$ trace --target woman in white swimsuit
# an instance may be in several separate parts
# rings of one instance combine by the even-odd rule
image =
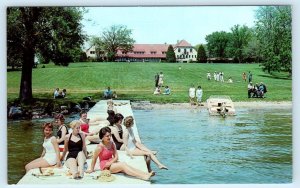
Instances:
[[[156,152],[152,151],[140,142],[136,141],[133,131],[131,128],[134,124],[134,120],[132,116],[129,116],[124,119],[124,125],[126,128],[123,133],[123,141],[125,150],[130,157],[137,156],[145,156],[150,157],[151,160],[161,169],[169,169],[159,161],[156,156],[155,157]]]
[[[43,146],[43,151],[41,157],[32,161],[25,166],[26,172],[27,172],[32,169],[41,167],[42,168],[43,168],[55,165],[55,163],[57,167],[60,167],[61,165],[60,158],[60,154],[58,144],[56,140],[55,136],[52,135],[53,131],[53,125],[50,123],[45,123],[43,126],[44,139]]]

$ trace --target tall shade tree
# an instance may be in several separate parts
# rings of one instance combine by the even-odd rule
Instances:
[[[206,36],[205,39],[207,42],[207,48],[209,56],[210,57],[226,58],[226,49],[230,40],[230,34],[224,31],[220,31],[222,32],[213,32],[213,33]]]
[[[234,25],[231,29],[231,38],[229,46],[230,46],[231,56],[238,60],[239,63],[244,62],[245,56],[244,51],[248,44],[251,36],[251,31],[248,27],[244,25],[242,26],[238,25]]]
[[[102,33],[101,37],[95,37],[92,39],[92,43],[96,46],[96,50],[100,52],[104,51],[108,61],[114,61],[116,57],[117,51],[120,50],[125,53],[132,51],[135,40],[131,37],[132,31],[131,29],[127,29],[127,27],[122,25],[113,25],[109,28],[105,29]]]
[[[263,56],[263,60],[262,64],[263,70],[269,73],[273,71],[286,71],[292,74],[292,47],[291,49],[292,41],[292,24],[291,6],[264,6],[259,8],[256,12],[256,27],[257,37],[261,45],[261,52]]]
[[[19,58],[14,60],[20,60],[22,64],[22,69],[19,96],[20,100],[26,102],[32,100],[32,69],[34,65],[34,58],[37,53],[47,61],[52,60],[57,63],[65,63],[72,60],[72,51],[76,51],[84,41],[84,36],[81,31],[82,27],[80,23],[83,11],[79,8],[69,7],[9,7],[7,10],[7,40],[8,52],[7,52],[9,61],[14,61],[12,54],[17,53]]]
[[[248,43],[246,47],[244,47],[243,54],[245,63],[246,62],[260,62],[262,60],[261,49],[262,49],[258,39],[257,38],[257,37],[253,31],[252,29],[252,33]]]
[[[207,61],[207,57],[205,49],[203,45],[200,45],[197,52],[197,61],[200,63],[206,63]]]
[[[170,46],[169,44],[168,49],[166,53],[166,62],[176,62],[176,58],[173,46],[171,44]]]

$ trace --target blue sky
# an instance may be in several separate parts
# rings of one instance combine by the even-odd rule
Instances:
[[[83,23],[86,34],[100,36],[103,30],[104,29],[116,24],[126,25],[128,29],[132,29],[132,37],[140,44],[163,44],[161,43],[175,44],[179,40],[184,39],[193,45],[206,43],[205,39],[206,35],[216,31],[225,31],[229,32],[231,27],[237,24],[244,25],[250,27],[254,26],[255,16],[255,10],[259,7],[255,6],[184,6],[162,7],[155,6],[151,7],[87,7],[88,13],[85,14]]]

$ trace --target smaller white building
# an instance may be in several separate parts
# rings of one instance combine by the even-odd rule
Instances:
[[[95,46],[94,45],[92,46],[88,49],[86,50],[86,54],[88,59],[96,59],[97,58]]]
[[[174,50],[177,62],[186,62],[197,61],[197,52],[191,44],[184,40],[180,40],[174,47]]]

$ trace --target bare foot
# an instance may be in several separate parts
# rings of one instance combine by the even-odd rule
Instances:
[[[166,166],[162,165],[158,167],[161,169],[169,170],[168,169]]]
[[[151,177],[155,175],[155,173],[156,172],[152,171],[143,177],[142,178],[142,179],[147,181],[150,180]]]
[[[153,171],[150,172],[151,176],[151,177],[156,175],[157,174]]]

